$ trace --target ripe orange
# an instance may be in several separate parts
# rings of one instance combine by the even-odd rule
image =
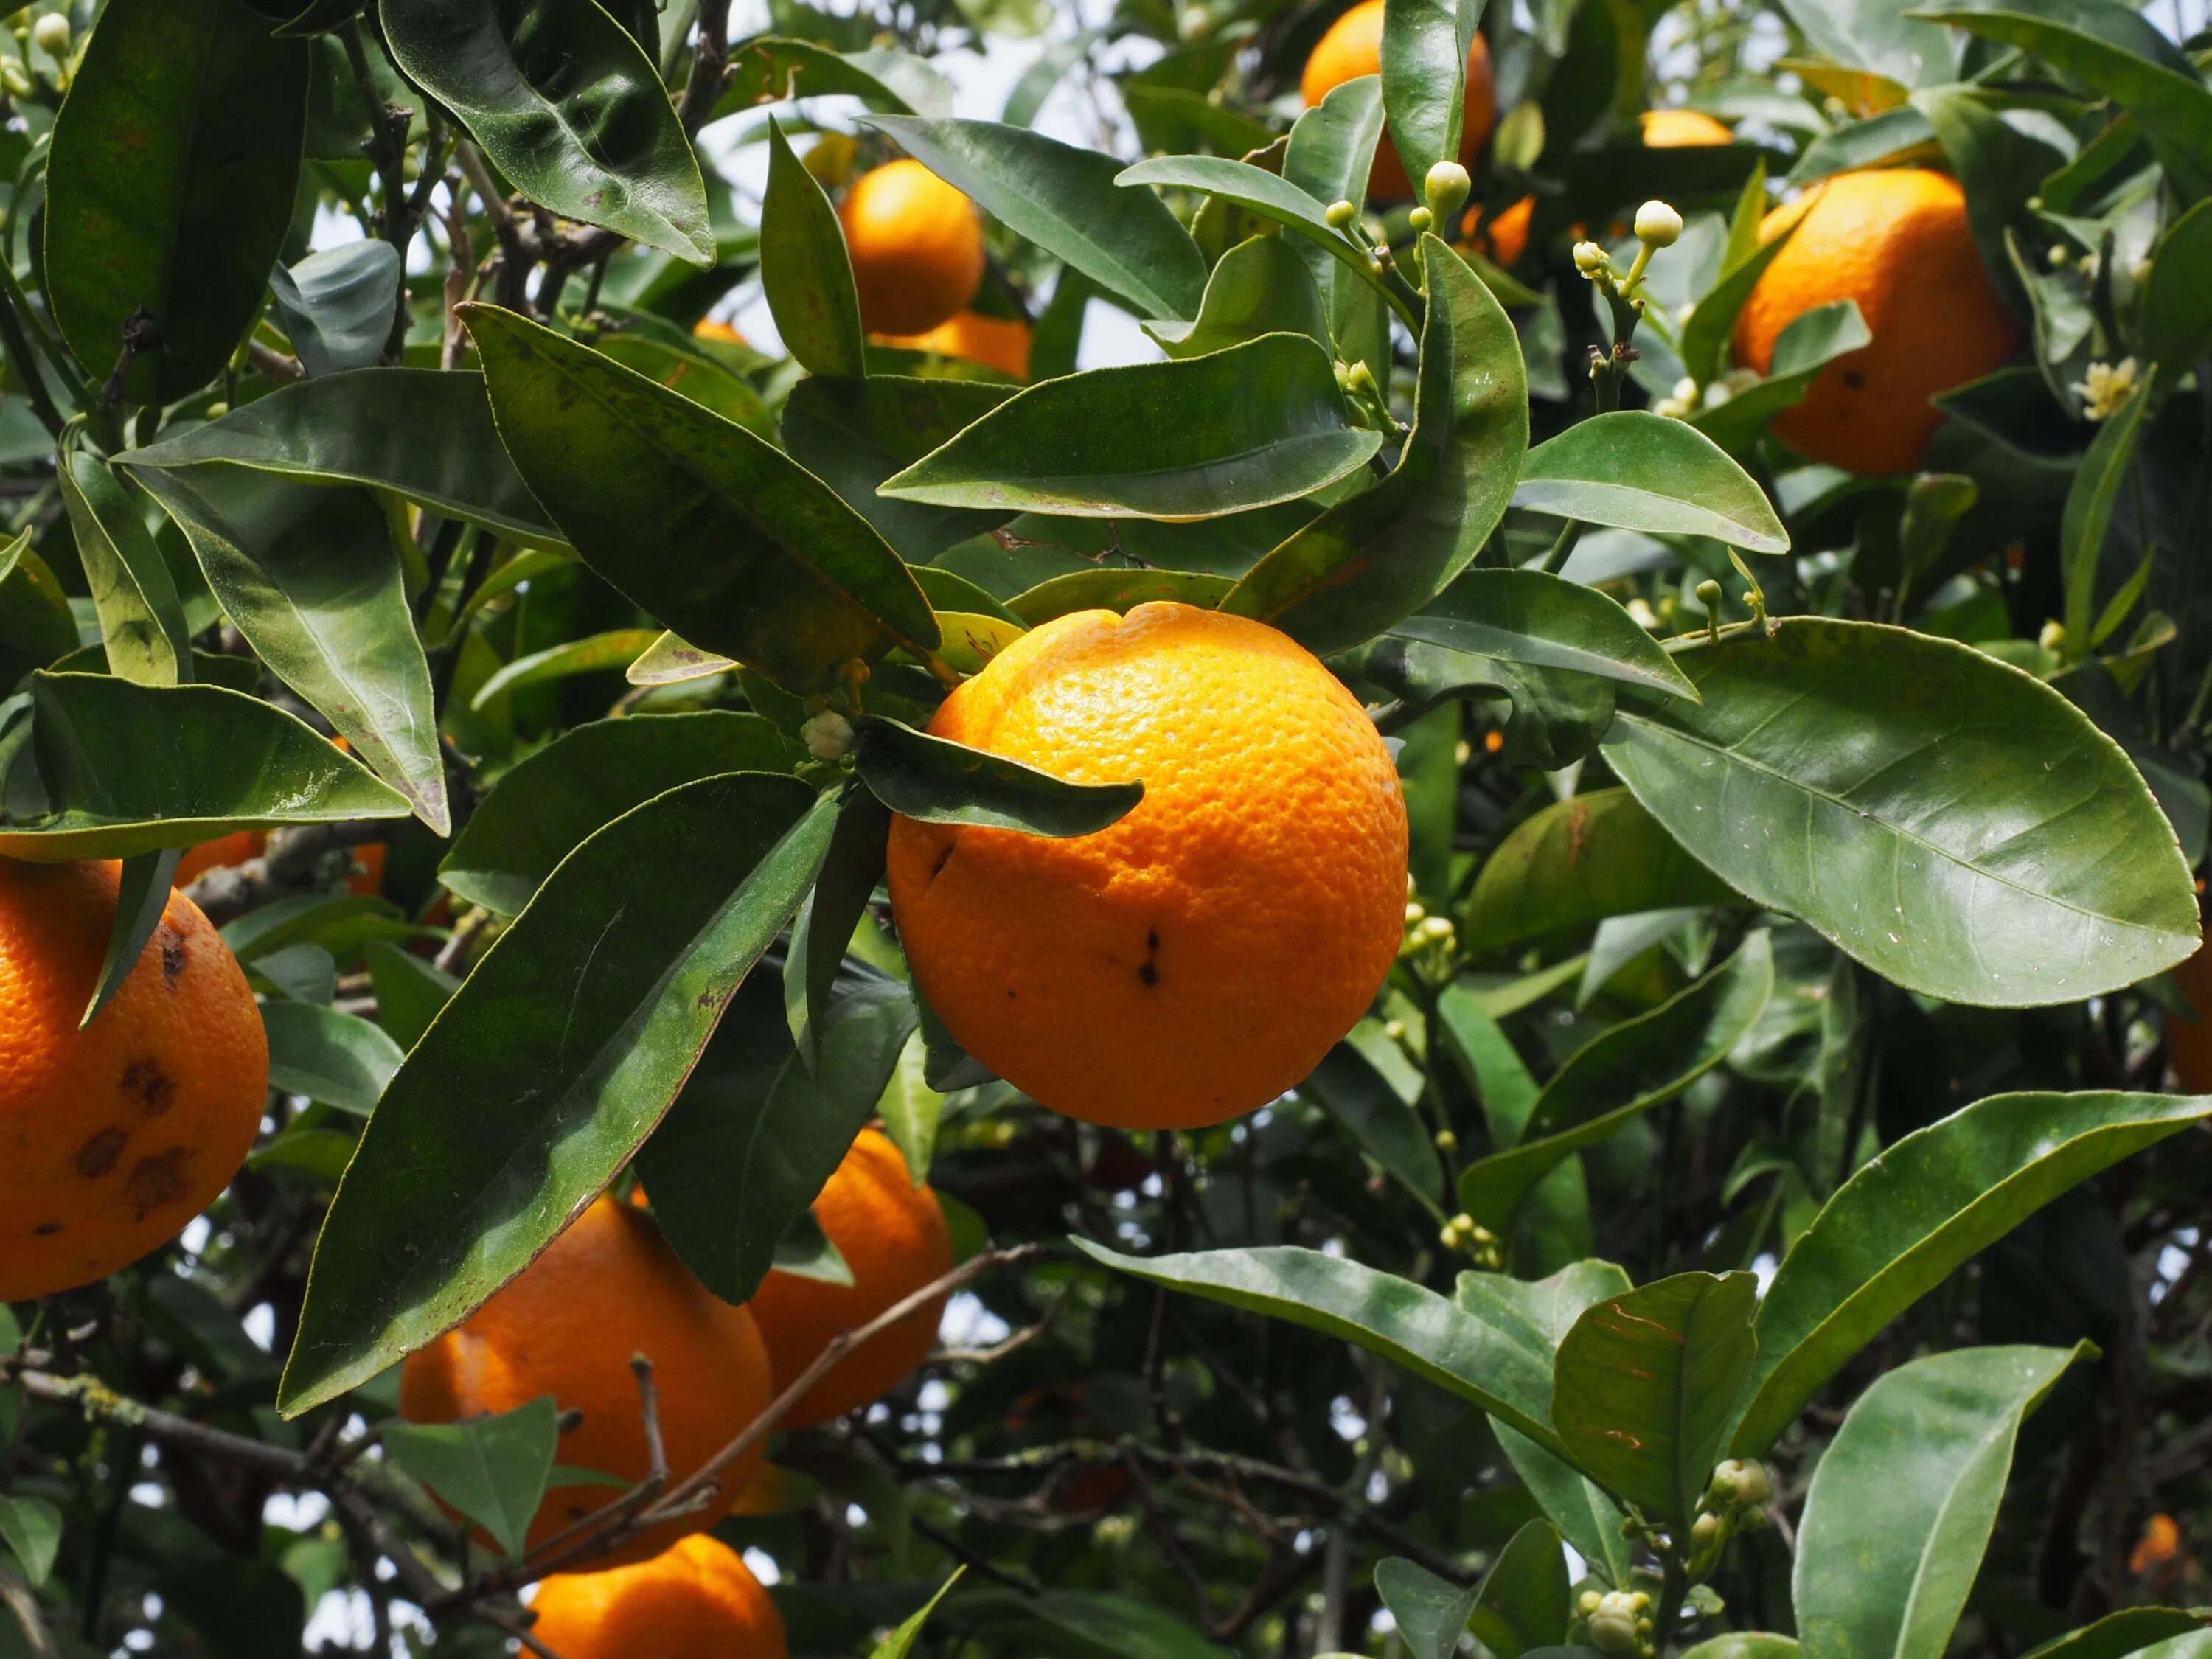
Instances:
[[[814,1204],[815,1217],[852,1270],[854,1284],[844,1287],[771,1270],[749,1304],[768,1352],[779,1391],[792,1385],[842,1330],[854,1330],[951,1269],[954,1255],[949,1231],[933,1190],[914,1185],[902,1155],[886,1136],[864,1128]],[[796,1403],[780,1425],[793,1429],[830,1420],[884,1396],[923,1362],[933,1348],[945,1302],[941,1297],[847,1355]]]
[[[702,1534],[685,1538],[661,1554],[644,1562],[605,1571],[550,1577],[541,1583],[531,1607],[537,1616],[532,1634],[565,1659],[784,1659],[788,1650],[783,1626],[774,1603],[738,1554],[716,1539]]]
[[[1999,368],[2020,343],[2021,330],[1985,275],[1968,226],[1964,193],[1949,176],[1915,168],[1842,173],[1766,216],[1760,235],[1770,240],[1794,222],[1797,231],[1761,276],[1735,325],[1735,360],[1765,374],[1771,371],[1776,341],[1788,325],[1809,310],[1843,299],[1855,300],[1874,338],[1868,346],[1829,363],[1814,380],[1804,401],[1775,418],[1775,433],[1810,459],[1869,476],[1913,471],[1941,419],[1929,398]]]
[[[259,831],[240,831],[221,836],[185,852],[173,877],[173,884],[182,888],[211,869],[234,867],[263,854],[266,846],[266,834]]]
[[[896,335],[920,335],[947,321],[972,301],[984,274],[985,253],[980,216],[968,198],[912,159],[900,159],[863,173],[849,188],[837,210],[850,252],[863,323],[872,331]]]
[[[407,1358],[401,1376],[401,1413],[410,1421],[436,1423],[510,1410],[550,1393],[562,1411],[580,1411],[581,1422],[561,1437],[558,1462],[636,1482],[647,1473],[648,1457],[631,1356],[641,1352],[653,1362],[666,1454],[674,1482],[694,1473],[765,1409],[771,1397],[768,1357],[750,1314],[716,1299],[691,1277],[642,1211],[604,1196],[586,1209],[529,1267],[461,1325]],[[758,1454],[725,1472],[716,1500],[706,1509],[641,1534],[601,1559],[605,1567],[646,1560],[687,1534],[713,1526],[744,1488]],[[526,1535],[532,1547],[620,1496],[614,1487],[574,1484],[549,1489]]]
[[[1310,53],[1301,76],[1301,92],[1308,106],[1318,105],[1330,90],[1346,82],[1380,72],[1385,0],[1362,0],[1337,18]],[[1495,92],[1491,59],[1486,40],[1479,32],[1474,37],[1467,62],[1460,161],[1470,167],[1489,137],[1496,121]],[[1416,188],[1387,135],[1377,147],[1369,180],[1369,196],[1381,200],[1401,200],[1415,196]]]
[[[1646,148],[1698,147],[1732,143],[1735,134],[1726,125],[1703,112],[1680,107],[1648,109],[1641,113],[1642,141]]]
[[[77,1030],[104,958],[118,898],[119,866],[110,862],[35,865],[0,859],[0,1302],[29,1299],[99,1280],[174,1237],[225,1188],[252,1146],[267,1100],[269,1056],[261,1017],[241,969],[215,929],[190,899],[173,892],[131,974],[88,1030]]]
[[[1018,380],[1027,379],[1031,337],[1030,326],[1018,319],[991,317],[964,310],[935,329],[917,335],[882,337],[885,344],[983,363]]]
[[[2212,1093],[2212,950],[2203,948],[2173,970],[2173,982],[2195,1011],[2194,1021],[2170,1013],[2165,1017],[2164,1031],[2168,1060],[2182,1092],[2192,1095]]]
[[[1305,649],[1263,623],[1173,603],[1146,603],[1121,617],[1100,610],[1064,616],[1024,635],[945,700],[929,731],[1083,783],[1142,780],[1143,802],[1107,830],[1067,840],[895,818],[888,853],[894,917],[917,982],[955,1036],[977,1059],[1048,1108],[1119,1128],[1191,1127],[1220,1121],[1266,1103],[1299,1082],[1367,1009],[1401,943],[1408,834],[1402,794],[1390,756],[1358,702]]]
[[[1510,267],[1519,260],[1525,251],[1536,199],[1526,196],[1499,212],[1486,229],[1480,206],[1469,211],[1463,222],[1463,234],[1478,252],[1500,267]]]

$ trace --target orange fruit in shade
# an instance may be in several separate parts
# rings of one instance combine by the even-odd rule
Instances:
[[[2171,1012],[2165,1016],[2164,1032],[2168,1060],[2182,1092],[2192,1095],[2212,1093],[2212,951],[2203,948],[2173,970],[2173,983],[2196,1012],[2194,1020]]]
[[[933,1190],[913,1183],[904,1158],[886,1135],[866,1127],[814,1202],[813,1215],[853,1272],[854,1285],[842,1286],[771,1270],[748,1305],[767,1348],[779,1392],[794,1383],[841,1331],[857,1329],[952,1268],[951,1233]],[[934,1344],[946,1300],[942,1296],[846,1355],[796,1402],[778,1425],[787,1430],[826,1422],[875,1401],[895,1389],[927,1358]]]
[[[964,311],[934,329],[918,335],[882,337],[884,344],[979,362],[998,369],[1017,380],[1027,379],[1032,331],[1020,319],[990,317],[971,311]]]
[[[172,884],[181,888],[212,869],[234,867],[262,855],[266,847],[266,832],[238,830],[187,850],[179,860]]]
[[[1385,0],[1361,0],[1337,18],[1310,52],[1301,77],[1301,93],[1308,106],[1316,106],[1336,87],[1360,76],[1380,74]],[[1492,66],[1486,40],[1479,32],[1473,40],[1466,66],[1462,139],[1458,160],[1470,167],[1490,137],[1497,118]],[[1378,145],[1369,178],[1369,195],[1377,200],[1403,200],[1417,193],[1389,137],[1385,136]]]
[[[894,818],[888,872],[894,917],[917,984],[966,1051],[1043,1106],[1119,1128],[1190,1127],[1218,1122],[1266,1103],[1298,1083],[1367,1010],[1402,941],[1408,824],[1395,763],[1359,702],[1304,648],[1262,623],[1173,603],[1146,603],[1121,616],[1099,610],[1060,617],[1021,636],[945,699],[929,731],[1082,783],[1143,781],[1142,802],[1105,830],[1066,839]]]
[[[985,251],[980,215],[969,198],[912,159],[901,159],[866,172],[854,182],[837,209],[853,264],[863,325],[872,331],[894,335],[920,335],[948,321],[973,301],[985,270]]]
[[[1533,196],[1523,198],[1499,212],[1486,228],[1480,207],[1471,210],[1463,222],[1463,234],[1479,252],[1502,268],[1516,264],[1525,251],[1536,199]]]
[[[540,1583],[532,1601],[532,1636],[567,1659],[786,1659],[786,1632],[775,1604],[736,1552],[711,1536],[689,1536],[653,1559],[610,1571],[550,1577]]]
[[[582,1413],[559,1442],[558,1463],[637,1482],[650,1465],[631,1357],[641,1352],[653,1361],[672,1486],[696,1472],[763,1411],[771,1398],[768,1356],[750,1313],[716,1299],[691,1277],[643,1211],[602,1195],[534,1261],[459,1327],[406,1358],[401,1377],[401,1413],[410,1422],[441,1423],[511,1410],[550,1394],[562,1411]],[[757,1451],[722,1474],[716,1499],[703,1509],[643,1532],[595,1563],[603,1567],[647,1560],[688,1534],[710,1528],[735,1502],[758,1462]],[[527,1532],[532,1548],[621,1495],[605,1485],[567,1485],[549,1489]]]
[[[1768,214],[1759,234],[1768,240],[1794,223],[1795,234],[1764,271],[1735,322],[1734,359],[1763,374],[1771,372],[1776,342],[1787,325],[1809,310],[1841,300],[1855,300],[1873,337],[1869,345],[1830,362],[1815,378],[1804,401],[1775,418],[1773,431],[1806,457],[1866,476],[1912,471],[1942,418],[1929,398],[1999,368],[2021,341],[2021,330],[1989,281],[1972,237],[1961,187],[1948,176],[1915,167],[1841,173]]]
[[[739,331],[727,323],[710,319],[703,319],[694,325],[691,331],[695,338],[745,347],[750,343]]]
[[[27,1300],[101,1279],[173,1237],[223,1191],[243,1162],[262,1123],[270,1063],[262,1018],[242,969],[210,923],[188,898],[173,891],[131,974],[87,1030],[77,1030],[104,959],[118,899],[119,866],[111,861],[36,865],[0,859],[0,1302]]]
[[[1673,148],[1731,144],[1735,134],[1726,125],[1705,112],[1684,107],[1666,107],[1645,110],[1641,115],[1642,141],[1646,148]]]

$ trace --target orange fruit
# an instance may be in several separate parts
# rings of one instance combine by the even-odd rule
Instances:
[[[1500,267],[1509,267],[1517,262],[1525,250],[1536,199],[1526,196],[1499,212],[1485,231],[1480,206],[1469,211],[1463,222],[1462,233],[1476,251]]]
[[[692,1278],[642,1211],[602,1195],[529,1267],[460,1326],[408,1358],[401,1372],[401,1413],[411,1422],[439,1423],[510,1410],[550,1393],[562,1411],[580,1411],[581,1421],[561,1437],[557,1462],[635,1482],[648,1472],[648,1457],[631,1356],[641,1352],[653,1361],[672,1485],[689,1477],[759,1415],[771,1400],[768,1356],[750,1314],[716,1299]],[[605,1567],[646,1560],[688,1534],[712,1527],[741,1493],[758,1459],[757,1452],[724,1473],[716,1500],[702,1510],[640,1534],[599,1561]],[[549,1489],[526,1535],[532,1548],[620,1496],[605,1485],[568,1485]]]
[[[0,1303],[34,1298],[100,1279],[173,1237],[224,1189],[244,1161],[261,1124],[268,1090],[269,1052],[258,1009],[241,969],[214,927],[187,897],[173,892],[131,972],[88,1030],[77,1026],[99,977],[118,902],[119,865],[104,860],[41,866],[0,859]]]
[[[769,1354],[779,1392],[795,1382],[842,1330],[855,1330],[950,1270],[954,1264],[951,1233],[932,1189],[914,1184],[903,1157],[886,1135],[866,1127],[812,1206],[816,1218],[850,1267],[854,1284],[842,1286],[771,1270],[749,1304]],[[940,1297],[846,1356],[797,1401],[779,1426],[798,1428],[831,1420],[886,1395],[927,1358],[935,1340],[945,1300]]]
[[[2191,1095],[2212,1093],[2212,950],[2201,949],[2173,970],[2173,983],[2196,1012],[2194,1021],[2170,1012],[2165,1017],[2164,1032],[2168,1060],[2182,1092]]]
[[[557,1575],[541,1582],[532,1602],[532,1636],[567,1659],[785,1659],[787,1650],[784,1626],[773,1601],[734,1550],[702,1534],[685,1538],[659,1556],[638,1564],[594,1573]]]
[[[1308,106],[1318,105],[1330,90],[1346,82],[1380,72],[1385,0],[1361,0],[1337,18],[1310,52],[1301,77],[1301,92]],[[1495,92],[1491,59],[1486,40],[1479,32],[1474,38],[1466,66],[1462,141],[1458,160],[1470,167],[1489,137],[1496,121]],[[1377,200],[1403,200],[1417,193],[1389,137],[1385,136],[1378,145],[1370,170],[1368,194]]]
[[[1915,167],[1841,173],[1766,216],[1760,235],[1769,240],[1794,222],[1796,232],[1763,273],[1734,326],[1733,352],[1736,362],[1767,374],[1782,330],[1807,311],[1846,298],[1856,301],[1873,337],[1870,344],[1827,364],[1814,380],[1804,401],[1775,418],[1774,432],[1808,458],[1867,476],[1912,471],[1941,419],[1929,398],[1997,369],[2018,346],[2021,331],[1985,275],[1969,228],[1963,191],[1951,177]]]
[[[1733,131],[1724,124],[1703,112],[1680,107],[1648,109],[1641,113],[1642,142],[1646,148],[1694,147],[1729,144],[1735,140]]]
[[[694,325],[691,331],[695,338],[746,347],[750,343],[741,333],[727,323],[710,319],[703,319]]]
[[[863,323],[872,331],[896,335],[919,335],[945,323],[973,301],[985,270],[985,252],[980,215],[967,197],[912,159],[901,159],[865,173],[851,185],[837,210],[851,257]]]
[[[266,848],[266,834],[259,831],[235,831],[185,851],[173,877],[173,885],[183,887],[210,870],[237,866],[262,855]]]
[[[983,363],[1018,380],[1027,379],[1031,337],[1030,325],[1018,319],[991,317],[964,310],[935,329],[917,335],[882,337],[884,344]]]
[[[2181,1534],[2177,1522],[2171,1515],[2161,1511],[2151,1515],[2130,1556],[2129,1567],[2131,1572],[2141,1576],[2171,1563],[2181,1549]]]
[[[1065,615],[1024,635],[945,698],[929,731],[1080,782],[1144,781],[1142,803],[1106,830],[1067,840],[895,818],[889,839],[889,879],[895,919],[917,983],[967,1052],[1044,1106],[1122,1129],[1214,1124],[1266,1103],[1300,1081],[1368,1008],[1402,942],[1407,848],[1407,816],[1394,762],[1358,701],[1300,645],[1261,623],[1174,603],[1148,603],[1121,617],[1103,610]]]

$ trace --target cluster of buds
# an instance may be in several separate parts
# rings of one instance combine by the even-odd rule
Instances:
[[[1601,289],[1628,298],[1642,282],[1654,252],[1674,245],[1682,234],[1683,222],[1680,213],[1668,204],[1655,199],[1642,204],[1635,216],[1632,228],[1640,245],[1630,270],[1624,276],[1614,269],[1609,253],[1600,243],[1587,240],[1577,242],[1572,258],[1578,271]]]
[[[1502,1271],[1504,1265],[1502,1242],[1496,1234],[1475,1223],[1471,1216],[1463,1212],[1452,1217],[1439,1231],[1439,1243],[1446,1251],[1468,1255],[1476,1267],[1490,1271]]]
[[[1656,1651],[1650,1595],[1642,1591],[1584,1591],[1577,1601],[1577,1614],[1585,1627],[1587,1644],[1601,1653],[1620,1659],[1651,1659]]]
[[[1717,407],[1759,382],[1762,377],[1754,370],[1744,367],[1729,370],[1724,376],[1701,386],[1693,378],[1685,377],[1676,384],[1669,396],[1657,400],[1652,404],[1653,412],[1674,418],[1684,418],[1702,410]]]
[[[1471,192],[1472,180],[1467,168],[1456,161],[1445,160],[1433,165],[1424,178],[1424,204],[1409,210],[1408,225],[1417,233],[1425,233],[1439,225],[1449,227]]]
[[[1456,940],[1455,926],[1448,917],[1430,914],[1418,898],[1413,880],[1409,875],[1404,915],[1405,932],[1399,955],[1434,981],[1449,976],[1454,964]]]
[[[1685,1571],[1694,1582],[1711,1576],[1728,1541],[1739,1532],[1764,1527],[1767,1518],[1765,1506],[1773,1495],[1771,1480],[1763,1466],[1755,1461],[1730,1459],[1716,1466],[1693,1517],[1684,1559]]]
[[[56,69],[53,81],[56,90],[66,92],[70,76],[73,32],[68,17],[61,12],[49,12],[16,26],[16,37],[27,46],[35,45],[53,60]],[[0,84],[10,96],[28,97],[37,89],[25,63],[11,58],[0,60]]]
[[[1352,424],[1395,435],[1401,428],[1389,409],[1387,399],[1370,365],[1364,361],[1348,362],[1338,359],[1333,365],[1337,383],[1348,404]]]

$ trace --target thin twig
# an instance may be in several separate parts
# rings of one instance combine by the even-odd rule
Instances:
[[[254,368],[269,379],[283,383],[297,381],[306,378],[306,369],[296,356],[278,351],[258,340],[248,340],[248,360]]]

